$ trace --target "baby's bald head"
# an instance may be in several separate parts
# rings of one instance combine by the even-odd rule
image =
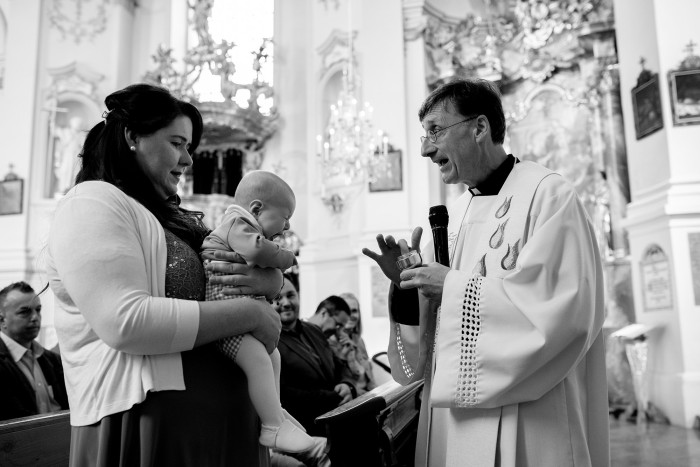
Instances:
[[[296,203],[295,196],[292,190],[284,180],[275,174],[267,171],[258,170],[249,172],[243,177],[239,183],[234,196],[234,202],[238,205],[248,209],[252,201],[258,200],[265,204],[281,207],[288,207],[293,213]]]

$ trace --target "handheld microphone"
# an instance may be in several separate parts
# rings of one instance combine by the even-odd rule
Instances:
[[[449,267],[449,253],[447,228],[449,218],[446,206],[442,205],[438,205],[430,208],[429,211],[429,220],[433,235],[435,258],[437,262],[445,266]]]

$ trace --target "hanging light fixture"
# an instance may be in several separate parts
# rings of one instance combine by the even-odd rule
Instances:
[[[320,165],[321,200],[335,213],[342,211],[346,200],[346,192],[341,188],[375,181],[384,172],[388,170],[387,157],[389,150],[388,138],[383,131],[375,129],[372,119],[373,107],[367,102],[361,103],[359,78],[355,72],[353,43],[351,1],[349,5],[348,38],[348,58],[343,72],[342,86],[337,103],[330,106],[330,116],[324,134],[316,137],[316,150]]]

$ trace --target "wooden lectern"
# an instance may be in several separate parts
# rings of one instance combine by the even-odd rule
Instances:
[[[415,445],[423,382],[417,382],[404,387],[393,381],[390,381],[332,411],[318,417],[315,422],[325,425],[329,446],[329,457],[333,467],[413,467],[414,461]]]

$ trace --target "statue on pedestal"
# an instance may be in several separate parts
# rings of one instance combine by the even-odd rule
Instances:
[[[68,191],[73,185],[80,166],[78,156],[81,152],[85,137],[85,133],[82,129],[83,121],[81,117],[77,116],[73,116],[68,121],[68,126],[57,126],[54,131],[55,142],[53,164],[55,178],[54,193],[57,195],[61,195]]]

